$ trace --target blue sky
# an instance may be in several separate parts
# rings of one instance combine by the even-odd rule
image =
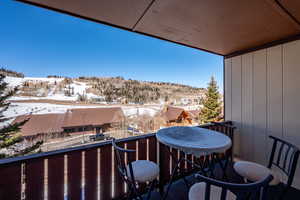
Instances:
[[[21,72],[28,76],[40,77],[50,75],[60,75],[72,77],[83,76],[122,76],[127,79],[132,79],[154,81],[174,82],[199,87],[206,87],[211,75],[215,75],[221,91],[223,86],[223,57],[208,53],[161,40],[88,21],[77,18],[56,12],[9,0],[1,0],[0,5],[0,49],[0,66]]]

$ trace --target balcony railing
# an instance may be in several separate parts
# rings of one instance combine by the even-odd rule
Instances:
[[[61,200],[66,199],[87,199],[91,200],[96,199],[116,199],[126,195],[126,187],[119,175],[116,168],[114,160],[114,156],[111,142],[108,141],[100,143],[55,151],[8,159],[0,160],[0,199],[28,199],[32,200],[49,199]],[[120,146],[130,149],[136,149],[136,156],[125,156],[125,162],[130,162],[139,159],[146,159],[158,163],[160,167],[160,181],[161,185],[165,184],[169,179],[173,163],[169,151],[171,151],[173,155],[178,156],[183,153],[158,143],[154,133],[141,136],[126,138],[118,140]],[[215,130],[223,133],[227,135],[233,140],[233,129],[230,122],[223,122],[216,124],[208,124],[199,127]],[[193,163],[182,163],[181,167],[188,173],[193,172]],[[190,155],[184,155],[194,162],[202,162],[204,158],[197,159]],[[226,153],[232,155],[232,151],[230,148]]]

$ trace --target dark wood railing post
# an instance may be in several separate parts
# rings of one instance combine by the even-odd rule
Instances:
[[[157,163],[158,162],[158,158],[159,152],[157,148],[157,141],[155,136],[153,136],[148,139],[149,149],[148,156],[150,161]]]
[[[82,151],[78,151],[76,152],[72,152],[68,154],[67,155],[67,163],[68,168],[67,166],[68,185],[67,183],[68,189],[68,199],[80,199],[77,197],[81,196],[82,189],[81,191],[82,183]]]
[[[0,167],[0,199],[6,200],[11,199],[21,199],[21,163],[16,163],[9,165]]]
[[[89,149],[85,151],[85,161],[84,159],[85,165],[85,199],[92,199],[90,200],[98,199],[98,190],[97,192],[98,186],[97,188],[98,182],[98,176],[100,175],[98,169],[99,168],[100,168],[99,164],[98,148],[92,148],[94,149]]]
[[[42,157],[41,159],[30,160],[26,162],[25,163],[25,169],[26,179],[25,177],[26,185],[25,191],[26,197],[26,199],[44,199],[44,182],[45,168],[45,164],[44,166],[45,161]]]
[[[110,145],[108,145],[101,148],[100,149],[100,199],[110,199],[113,197],[111,196],[112,190],[112,146]]]
[[[52,156],[48,158],[48,185],[47,183],[48,189],[48,199],[51,199],[64,200],[64,155],[62,154],[63,155],[58,155]]]

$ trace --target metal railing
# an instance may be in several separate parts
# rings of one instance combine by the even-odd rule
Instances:
[[[112,146],[110,141],[77,147],[19,157],[0,160],[0,199],[25,199],[34,200],[47,199],[51,200],[78,199],[94,200],[99,199],[117,199],[123,197],[126,193],[126,187],[118,173],[115,164]],[[162,185],[169,180],[172,167],[171,157],[169,153],[171,151],[173,155],[179,155],[185,153],[177,151],[157,142],[155,135],[154,133],[140,136],[121,139],[117,140],[119,145],[129,149],[136,149],[136,157],[125,157],[125,162],[131,162],[138,159],[143,159],[150,160],[160,165],[160,181]],[[234,128],[231,122],[223,122],[198,126],[200,127],[218,131],[228,135],[233,140],[233,132]],[[192,163],[183,163],[181,167],[188,172],[192,172],[193,168]],[[197,159],[190,155],[184,155],[196,162]],[[226,152],[232,156],[232,148]]]

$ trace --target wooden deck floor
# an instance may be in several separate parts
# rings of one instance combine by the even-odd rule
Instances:
[[[188,200],[188,189],[186,186],[185,182],[181,179],[172,184],[172,186],[168,195],[167,200]],[[227,170],[228,179],[232,182],[236,183],[240,183],[243,181],[241,177],[233,171],[232,165],[230,165]],[[300,198],[300,190],[298,190],[294,188],[292,188],[285,197],[286,200],[299,200]],[[187,177],[187,180],[192,184],[198,181],[194,178],[194,175],[192,175]],[[151,200],[156,200],[160,199],[159,193],[157,192],[156,192],[152,194]],[[273,187],[272,192],[275,196],[276,198],[276,193],[277,187],[275,190]],[[271,200],[275,200],[274,196],[269,198]],[[219,172],[217,171],[220,169],[215,169],[217,170],[216,173],[218,177]]]

